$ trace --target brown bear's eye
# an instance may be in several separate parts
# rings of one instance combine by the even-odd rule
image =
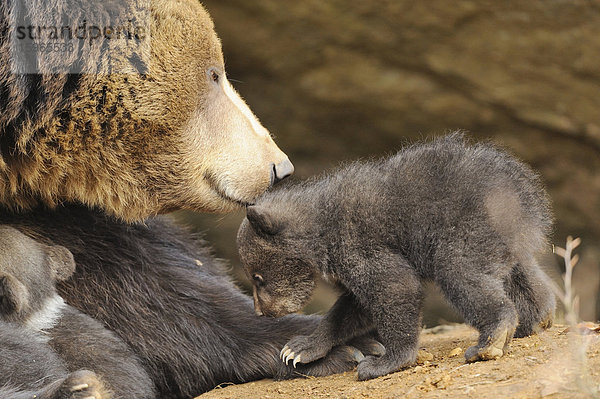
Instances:
[[[264,280],[263,278],[260,274],[256,274],[256,273],[252,275],[252,277],[254,281],[257,286],[261,286],[264,285]]]
[[[211,70],[210,72],[210,76],[213,82],[218,83],[219,83],[219,79],[220,77],[218,73],[214,70]]]

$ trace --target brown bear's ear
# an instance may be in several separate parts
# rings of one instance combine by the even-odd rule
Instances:
[[[47,247],[47,259],[57,281],[67,280],[74,272],[76,265],[72,253],[63,246],[56,245]]]
[[[0,314],[9,315],[15,313],[19,313],[29,306],[29,295],[26,287],[19,281],[11,275],[0,275]]]
[[[284,224],[282,221],[277,219],[272,213],[262,206],[253,205],[247,207],[247,216],[248,220],[255,231],[264,233],[268,235],[275,235],[282,231]]]

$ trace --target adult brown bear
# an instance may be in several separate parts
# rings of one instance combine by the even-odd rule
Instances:
[[[324,360],[294,369],[279,362],[278,351],[293,335],[310,332],[318,322],[316,317],[294,316],[277,319],[255,317],[250,299],[238,291],[206,248],[156,214],[181,209],[224,213],[250,202],[277,181],[293,172],[291,163],[227,81],[220,44],[209,16],[196,0],[165,0],[113,2],[51,0],[26,2],[13,0],[0,3],[0,221],[44,242],[63,245],[73,253],[78,267],[75,276],[58,288],[68,303],[101,321],[134,349],[152,378],[160,398],[193,396],[224,382],[239,382],[265,377],[289,377],[297,373],[323,375],[352,368],[360,354],[348,345],[333,350]],[[126,35],[113,42],[107,37],[92,38],[91,26],[104,26],[104,36],[114,32],[107,27],[116,16],[132,25],[147,23],[148,36],[137,30],[128,39],[150,39],[149,46],[129,46]],[[39,42],[67,30],[64,25],[88,24],[88,36],[64,38],[57,48]],[[363,337],[355,346],[370,346],[374,342]]]

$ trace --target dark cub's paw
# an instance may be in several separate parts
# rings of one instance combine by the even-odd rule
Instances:
[[[547,314],[546,315],[538,325],[538,329],[540,330],[544,330],[548,329],[553,326],[554,316],[554,310],[553,310]]]
[[[332,348],[332,343],[324,340],[319,341],[318,339],[311,336],[296,336],[289,341],[280,352],[280,359],[287,365],[291,359],[293,360],[292,364],[295,368],[298,363],[311,363],[326,356]]]
[[[514,338],[520,338],[536,334],[543,330],[550,328],[553,324],[554,312],[550,312],[540,321],[536,323],[525,323],[520,321],[514,334]]]
[[[80,370],[70,374],[61,385],[57,392],[53,397],[53,399],[110,399],[112,396],[110,392],[106,389],[100,379],[94,372],[86,370]]]
[[[514,330],[510,330],[505,328],[495,332],[493,335],[488,337],[484,344],[480,344],[469,348],[465,351],[465,357],[467,362],[473,362],[483,360],[493,360],[502,357],[506,352],[509,344],[514,333]]]
[[[358,379],[362,381],[371,379],[386,375],[400,370],[415,364],[416,359],[416,355],[411,353],[406,353],[404,356],[394,357],[387,355],[379,357],[370,356],[358,364],[357,370],[358,374]]]

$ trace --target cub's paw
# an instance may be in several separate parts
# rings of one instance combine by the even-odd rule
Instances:
[[[502,357],[506,352],[514,332],[507,329],[503,329],[495,333],[486,340],[485,344],[470,347],[465,352],[465,357],[467,362],[473,362],[483,360],[493,360]]]
[[[371,356],[375,356],[377,357],[382,356],[386,353],[386,349],[380,342],[373,338],[369,336],[365,335],[360,337],[354,338],[346,344],[359,350],[366,357]]]
[[[545,317],[538,324],[538,330],[545,330],[551,327],[552,327],[554,318],[554,311],[552,310],[551,312],[547,313]]]
[[[70,374],[64,381],[56,394],[55,399],[108,399],[113,398],[111,394],[104,386],[102,382],[94,372],[86,370],[80,370]]]
[[[553,323],[554,313],[550,312],[545,315],[540,321],[534,321],[530,320],[522,321],[520,320],[514,334],[514,338],[521,338],[533,335],[538,333],[551,327]]]
[[[370,356],[358,364],[357,370],[358,374],[358,379],[361,381],[372,379],[392,373],[413,365],[415,362],[415,355],[407,355],[400,358],[396,358],[386,355],[379,357]]]
[[[291,359],[293,360],[292,364],[295,368],[298,363],[310,363],[327,356],[333,345],[328,342],[321,341],[311,336],[296,336],[289,341],[280,352],[280,359],[287,365]]]

